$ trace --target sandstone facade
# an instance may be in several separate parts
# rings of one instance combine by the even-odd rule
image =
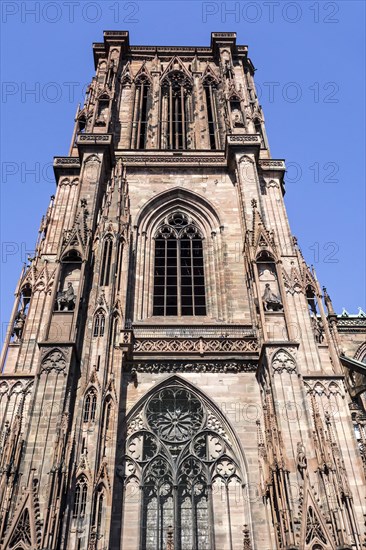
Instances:
[[[96,73],[88,89],[84,107],[78,112],[69,156],[54,158],[57,191],[43,219],[36,254],[20,277],[9,331],[3,350],[0,383],[1,444],[0,467],[0,537],[2,548],[19,549],[207,550],[356,549],[364,548],[365,478],[366,315],[336,315],[328,295],[304,260],[290,229],[283,200],[285,161],[271,158],[262,111],[256,96],[253,67],[246,46],[237,45],[235,33],[212,33],[210,47],[131,46],[127,32],[107,31],[103,43],[93,44]]]

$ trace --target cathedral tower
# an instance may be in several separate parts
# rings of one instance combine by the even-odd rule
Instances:
[[[258,102],[247,46],[237,45],[235,33],[212,33],[210,47],[131,46],[127,31],[105,31],[104,42],[93,44],[96,74],[88,88],[83,108],[78,110],[69,155],[53,160],[57,190],[42,221],[35,256],[21,275],[2,356],[0,384],[0,541],[3,549],[222,550],[360,550],[364,548],[365,464],[366,315],[336,315],[326,290],[320,287],[315,274],[306,264],[288,222],[283,198],[285,161],[271,157],[262,110]]]

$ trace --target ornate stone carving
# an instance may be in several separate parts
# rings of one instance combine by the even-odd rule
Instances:
[[[272,160],[274,159],[268,160],[260,159],[258,162],[261,168],[265,170],[278,169],[286,170],[285,162],[282,160]]]
[[[140,156],[134,155],[133,157],[128,156],[122,157],[123,163],[127,165],[136,165],[141,164],[145,165],[158,164],[163,165],[178,164],[189,164],[203,166],[212,164],[226,166],[226,161],[224,155],[220,154],[216,156],[211,155],[207,156],[203,155],[199,156],[187,153],[187,156],[179,156],[175,157],[171,155],[153,155]]]
[[[66,375],[66,371],[67,363],[64,354],[60,350],[56,348],[47,354],[43,360],[41,364],[41,368],[40,372],[42,373],[47,372],[45,373],[50,373],[53,371],[57,373],[57,374],[62,372]]]
[[[85,180],[89,182],[90,183],[95,183],[97,182],[99,170],[101,162],[98,156],[96,155],[92,155],[86,159],[85,163],[84,176]]]
[[[280,297],[274,293],[272,292],[271,288],[270,283],[266,283],[264,293],[262,297],[264,307],[265,311],[279,311],[283,310],[283,305]]]
[[[228,145],[232,144],[236,145],[240,144],[244,144],[251,143],[260,145],[261,141],[260,136],[258,136],[254,134],[241,134],[239,135],[228,135],[227,137],[227,141]]]
[[[165,441],[179,443],[190,440],[196,432],[200,429],[203,419],[203,408],[201,402],[193,395],[182,388],[166,388],[150,399],[146,409],[146,417],[149,424],[154,433],[160,438]]]
[[[161,362],[155,361],[153,362],[134,362],[129,364],[129,368],[137,372],[159,373],[190,372],[226,373],[255,372],[257,368],[257,362],[251,362],[230,361],[224,362],[200,362],[202,361],[186,363],[188,362]]]
[[[290,355],[290,354],[283,350],[279,350],[274,356],[272,360],[272,368],[275,373],[282,374],[284,371],[290,374],[296,372],[296,366],[295,361]]]
[[[16,316],[14,322],[13,333],[12,333],[15,337],[14,343],[15,342],[17,343],[21,341],[25,323],[26,319],[26,315],[23,311],[19,311]]]
[[[320,344],[324,341],[324,329],[323,324],[320,318],[319,319],[316,317],[312,316],[311,318],[311,322],[314,335],[315,341]]]
[[[112,136],[109,134],[79,134],[77,138],[77,141],[81,143],[82,142],[100,143],[101,142],[106,143],[111,143],[112,141]]]
[[[324,532],[320,521],[316,513],[313,508],[309,506],[307,514],[306,523],[306,543],[308,544],[312,542],[315,543],[319,542],[322,544],[327,544],[327,539]],[[322,545],[318,545],[319,548],[322,548]]]
[[[242,478],[240,453],[233,439],[233,435],[212,405],[190,387],[177,380],[157,389],[154,393],[139,406],[127,423],[127,438],[125,442],[126,453],[120,469],[117,465],[118,474],[124,483],[126,497],[137,482],[142,489],[137,496],[142,499],[143,523],[148,516],[150,528],[146,530],[146,540],[152,541],[158,520],[155,503],[160,502],[160,509],[166,520],[166,528],[174,518],[173,512],[174,507],[181,512],[176,520],[177,538],[180,547],[182,541],[191,541],[188,546],[193,548],[194,540],[192,533],[197,537],[198,530],[202,541],[205,540],[204,547],[209,548],[209,531],[210,527],[207,513],[210,505],[214,511],[217,503],[212,497],[215,490],[227,487],[242,489]],[[126,510],[131,503],[126,498]],[[213,485],[212,491],[208,489],[208,483]],[[196,516],[196,510],[200,509],[200,515]],[[166,529],[161,536],[167,537]],[[131,423],[134,423],[134,429],[130,429]],[[172,490],[176,483],[177,491]],[[167,546],[166,537],[163,548]],[[196,517],[200,522],[198,527]]]
[[[153,353],[157,352],[180,353],[185,353],[189,352],[196,353],[229,353],[233,352],[248,353],[256,353],[258,350],[258,342],[255,340],[233,339],[193,339],[189,340],[185,339],[135,339],[133,347],[134,353]]]
[[[248,525],[244,525],[243,532],[243,550],[252,550],[252,546],[251,542],[250,531],[248,527]]]
[[[337,395],[344,396],[343,382],[342,380],[326,379],[319,380],[306,378],[304,381],[304,385],[306,390],[309,395],[324,395],[329,398],[332,395]]]
[[[56,311],[72,311],[75,309],[76,297],[72,283],[68,281],[68,285],[66,291],[58,291],[56,297]]]
[[[64,165],[71,166],[80,167],[80,162],[79,158],[75,157],[55,157],[54,161],[54,165]]]
[[[238,109],[233,109],[231,113],[231,118],[233,127],[236,128],[240,128],[244,127],[244,122],[242,112]]]

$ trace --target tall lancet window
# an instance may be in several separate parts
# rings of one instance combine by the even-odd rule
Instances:
[[[161,127],[161,134],[162,148],[179,150],[189,148],[190,144],[190,124],[192,120],[192,113],[191,96],[192,84],[186,75],[181,71],[176,70],[170,72],[164,79],[162,83]]]
[[[206,306],[202,235],[195,223],[185,214],[180,212],[169,215],[156,231],[155,239],[154,299],[153,314],[161,316],[199,316],[206,315]]]
[[[112,257],[113,243],[112,236],[108,235],[104,240],[103,251],[102,262],[100,276],[100,286],[108,286],[110,282],[111,264]]]
[[[147,141],[148,118],[150,95],[150,82],[147,77],[142,75],[138,79],[135,84],[134,118],[134,121],[132,135],[132,147],[136,149],[145,149]]]
[[[204,87],[206,103],[207,124],[209,137],[210,149],[220,149],[220,142],[218,128],[217,105],[217,90],[216,83],[211,77],[207,77],[204,82]]]

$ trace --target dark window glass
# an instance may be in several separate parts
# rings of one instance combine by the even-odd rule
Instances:
[[[207,118],[209,137],[210,145],[211,149],[216,149],[215,131],[214,108],[213,101],[214,103],[214,88],[210,85],[205,85],[204,89],[205,89],[206,100],[207,112]]]
[[[109,236],[105,241],[104,244],[102,261],[101,276],[100,282],[101,286],[108,286],[110,281],[111,262],[112,256],[112,247],[113,245],[112,240]]]
[[[168,222],[159,227],[155,240],[154,292],[153,314],[159,316],[173,316],[206,315],[206,306],[203,255],[202,238],[198,229],[193,223],[189,221],[187,215],[176,213],[169,217]]]

